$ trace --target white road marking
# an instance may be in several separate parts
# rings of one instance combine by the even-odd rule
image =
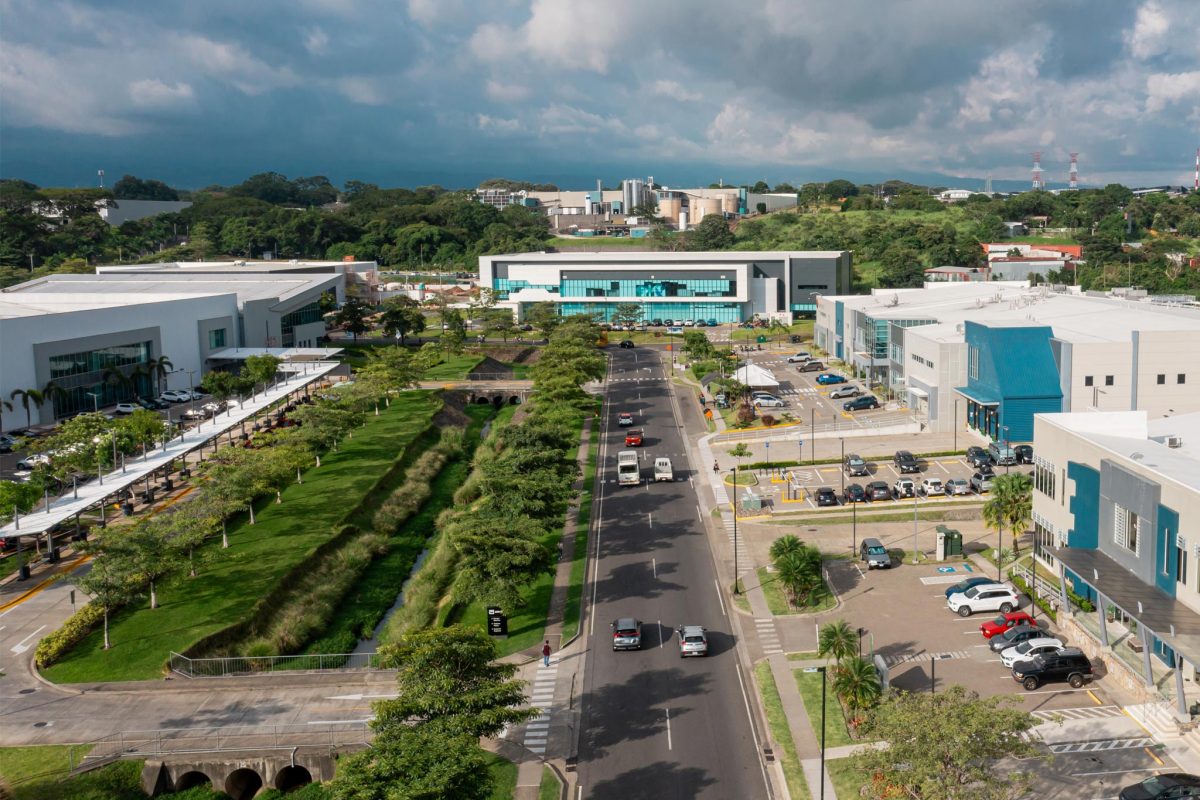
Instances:
[[[355,719],[333,720],[325,720],[307,721],[307,725],[320,725],[343,724],[359,723],[371,721],[375,717],[371,717]]]
[[[661,619],[657,620],[659,637],[659,646],[661,650],[664,643],[664,639],[662,631]]]
[[[648,513],[648,527],[652,527],[652,513]]]
[[[653,578],[657,578],[656,562],[656,558],[652,556],[652,568]]]
[[[1075,773],[1070,774],[1076,777],[1128,773],[1135,772],[1160,772],[1164,770],[1164,767],[1156,767],[1152,768],[1142,768],[1097,772]]]
[[[390,699],[399,696],[393,693],[385,694],[366,694],[359,693],[353,694],[326,697],[325,699],[332,700],[337,700],[356,701],[366,699]]]
[[[672,745],[672,741],[670,725],[669,708],[668,709],[664,709],[666,717],[666,728],[668,743],[668,749],[671,750],[673,749]]]
[[[26,644],[27,642],[38,634],[47,627],[47,625],[43,625],[27,636],[16,645],[10,649],[15,654],[20,654],[28,650],[31,645]]]
[[[714,585],[717,592],[721,610],[723,616],[728,616],[723,599],[722,593],[718,582],[716,578],[714,578]]]

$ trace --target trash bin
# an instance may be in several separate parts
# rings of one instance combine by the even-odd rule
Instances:
[[[127,501],[121,504],[121,509],[122,513],[126,516],[131,516],[134,512],[134,506],[131,501]]]
[[[29,579],[31,574],[30,567],[26,564],[22,564],[19,568],[17,581],[24,581]]]
[[[959,556],[963,555],[962,536],[961,532],[947,527],[943,525],[937,525],[938,552],[942,554],[942,558],[949,556]]]
[[[55,546],[49,551],[47,559],[48,563],[54,564],[60,562],[60,556],[59,547]]]

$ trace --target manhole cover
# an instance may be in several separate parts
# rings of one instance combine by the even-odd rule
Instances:
[[[31,694],[37,691],[36,690],[36,689],[31,688],[27,688],[19,691],[19,694]]]
[[[34,723],[33,727],[38,728],[40,728],[48,726],[50,724],[47,722],[36,722],[38,723]]]

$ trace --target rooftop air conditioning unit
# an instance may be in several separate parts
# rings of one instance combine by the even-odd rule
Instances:
[[[1171,436],[1167,436],[1164,443],[1170,448],[1181,448],[1183,443],[1182,437],[1173,435]]]

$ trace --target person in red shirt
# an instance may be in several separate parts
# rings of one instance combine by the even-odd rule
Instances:
[[[548,640],[546,640],[543,646],[542,651],[544,666],[548,667],[550,662],[551,647]]]

